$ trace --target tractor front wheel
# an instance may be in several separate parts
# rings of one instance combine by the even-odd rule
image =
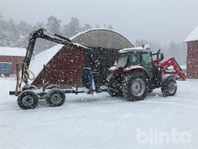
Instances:
[[[164,97],[170,96],[174,96],[175,95],[177,91],[177,87],[175,79],[167,79],[167,81],[166,79],[162,85],[161,90],[161,91]]]

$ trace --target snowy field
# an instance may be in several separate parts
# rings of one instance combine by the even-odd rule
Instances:
[[[54,108],[48,107],[44,101],[41,101],[36,109],[30,110],[21,110],[16,103],[16,97],[7,95],[9,90],[14,90],[15,86],[15,78],[0,78],[0,149],[145,149],[198,149],[198,80],[189,80],[185,82],[178,82],[178,91],[175,97],[169,97],[165,98],[161,96],[160,90],[156,90],[147,97],[144,101],[136,102],[128,102],[120,98],[113,98],[104,93],[95,95],[87,95],[83,94],[75,95],[67,95],[67,102],[61,107]],[[162,134],[166,134],[163,138]]]

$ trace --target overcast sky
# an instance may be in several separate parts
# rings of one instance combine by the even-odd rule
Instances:
[[[165,44],[173,40],[178,42],[182,42],[186,37],[198,24],[198,0],[0,0],[0,12],[4,18],[12,18],[16,21],[24,20],[32,24],[39,21],[45,22],[47,17],[53,15],[59,18],[65,23],[67,23],[71,17],[77,17],[81,23],[88,23],[95,27],[97,23],[98,24],[102,25],[113,25],[114,29],[129,38],[133,43],[137,39],[147,39],[151,41],[156,41]]]

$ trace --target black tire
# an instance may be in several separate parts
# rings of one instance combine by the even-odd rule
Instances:
[[[136,72],[132,73],[129,77],[129,78],[127,82],[127,97],[129,101],[136,101],[143,100],[146,96],[148,92],[148,84],[147,77],[143,74],[139,72]]]
[[[33,109],[37,106],[38,100],[38,96],[33,92],[29,90],[24,90],[26,91],[22,91],[19,95],[17,101],[18,104],[21,109],[27,109],[25,110],[29,109]]]
[[[66,96],[65,96],[64,92],[59,89],[53,89],[47,93],[47,95],[46,100],[48,104],[52,107],[55,107],[63,105],[65,101]]]
[[[165,97],[170,96],[174,96],[176,94],[177,90],[176,80],[173,78],[169,78],[162,83],[161,91],[163,96]]]

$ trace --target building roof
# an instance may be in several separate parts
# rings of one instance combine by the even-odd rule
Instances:
[[[90,29],[76,35],[70,38],[72,41],[72,42],[81,44],[82,45],[88,47],[98,47],[112,49],[118,49],[129,48],[134,47],[134,43],[133,45],[126,37],[121,34],[110,29],[102,28],[97,28],[93,29]]]
[[[197,41],[198,39],[198,25],[187,37],[184,41],[187,42],[193,41]]]
[[[25,48],[20,48],[6,47],[0,47],[0,56],[25,56],[26,50]]]
[[[120,53],[125,53],[133,51],[137,51],[146,52],[151,52],[151,50],[146,49],[142,47],[135,47],[131,48],[127,48],[119,50]]]

